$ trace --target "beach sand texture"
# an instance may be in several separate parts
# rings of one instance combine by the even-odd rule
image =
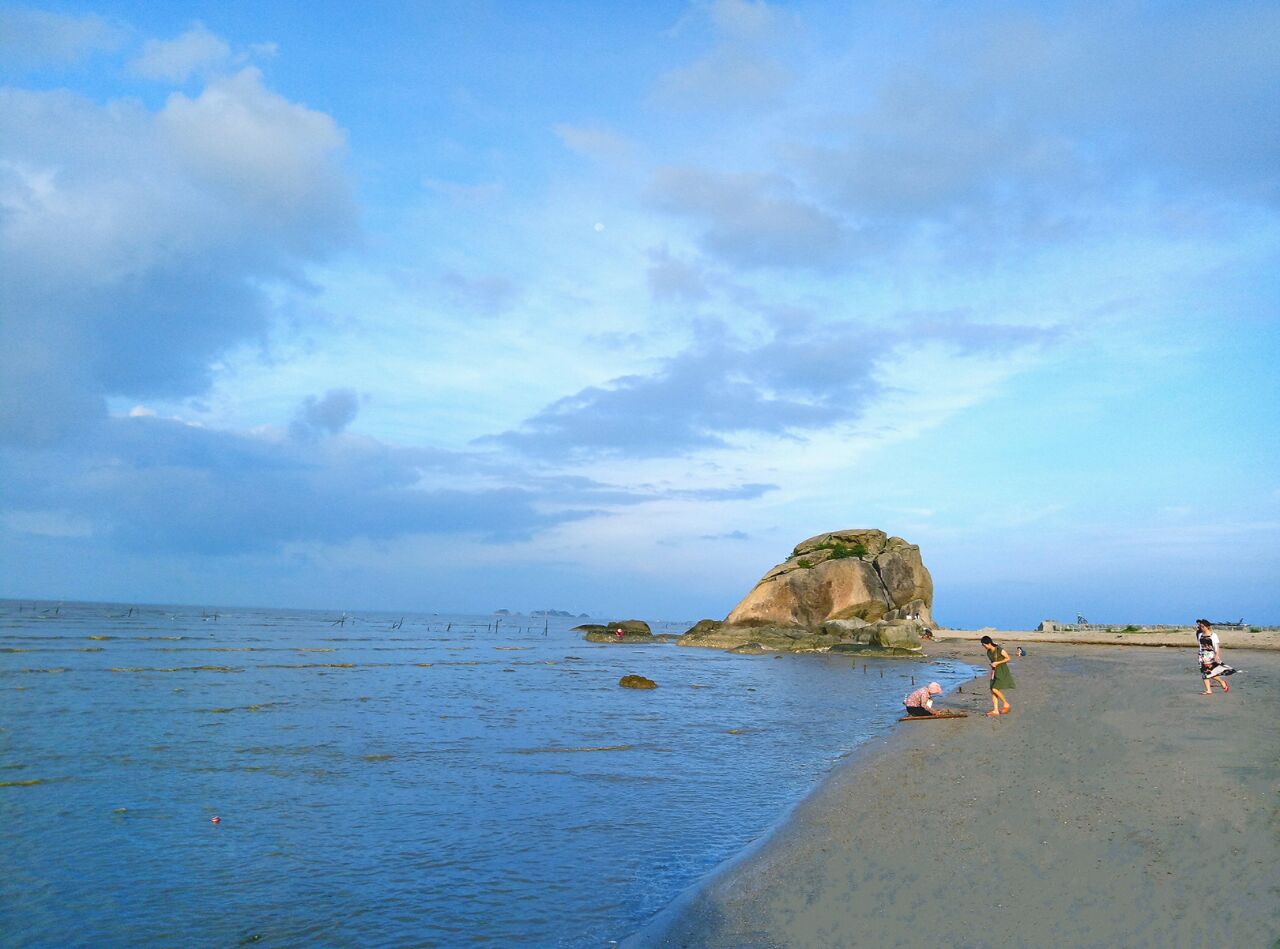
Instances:
[[[1079,947],[1275,946],[1280,928],[1280,652],[1230,649],[1226,660],[1239,669],[1231,694],[1203,697],[1193,649],[1141,649],[1039,644],[1014,665],[1013,713],[992,720],[985,679],[944,696],[942,705],[970,712],[969,718],[900,728],[841,767],[762,845],[673,906],[623,946],[751,947],[1030,946]],[[929,646],[929,653],[983,663],[975,643],[950,641]]]

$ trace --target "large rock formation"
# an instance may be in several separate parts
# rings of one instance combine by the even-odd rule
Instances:
[[[678,640],[683,645],[697,645],[747,652],[769,650],[798,651],[865,651],[888,655],[919,653],[922,628],[932,627],[932,579],[921,558],[919,547],[878,530],[844,530],[825,533],[808,539],[796,546],[787,560],[771,569],[722,622],[703,619]]]
[[[931,576],[924,566],[918,547],[878,530],[847,530],[824,533],[800,542],[787,560],[768,571],[751,592],[726,616],[726,625],[774,625],[816,627],[829,620],[858,619],[870,622],[886,619],[914,618],[930,627],[933,623],[931,615],[933,588]]]

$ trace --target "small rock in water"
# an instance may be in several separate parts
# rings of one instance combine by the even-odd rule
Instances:
[[[643,676],[635,675],[625,675],[619,681],[619,686],[624,688],[641,689],[653,689],[657,688],[656,682]]]

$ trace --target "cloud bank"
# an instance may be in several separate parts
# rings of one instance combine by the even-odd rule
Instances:
[[[0,88],[0,340],[11,364],[0,378],[0,441],[46,443],[102,418],[107,396],[137,399],[194,395],[208,388],[212,360],[238,343],[263,337],[272,317],[268,288],[282,284],[302,285],[306,266],[355,240],[356,214],[344,166],[345,137],[332,118],[287,100],[266,87],[256,68],[212,79],[195,97],[176,92],[154,113],[132,99],[99,104],[71,92]]]

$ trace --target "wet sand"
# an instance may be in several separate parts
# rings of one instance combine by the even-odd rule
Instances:
[[[1243,672],[1230,678],[1232,693],[1203,697],[1193,649],[1027,643],[1028,657],[1015,659],[1011,714],[993,719],[985,679],[943,697],[942,705],[970,712],[966,720],[903,724],[844,764],[766,840],[671,907],[623,946],[751,947],[1028,946],[1083,947],[1276,946],[1280,930],[1280,651],[1236,649],[1224,636],[1225,659]],[[984,663],[976,643],[957,638],[927,646],[929,654]]]

